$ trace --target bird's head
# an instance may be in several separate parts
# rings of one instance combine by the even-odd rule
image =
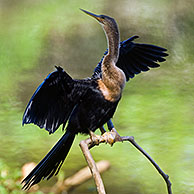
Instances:
[[[105,30],[108,29],[118,28],[117,27],[117,25],[114,19],[108,16],[104,15],[97,15],[95,14],[82,9],[79,9],[84,12],[90,16],[96,19],[102,26]]]

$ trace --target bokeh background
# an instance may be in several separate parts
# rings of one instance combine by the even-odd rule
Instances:
[[[99,24],[94,20],[81,12],[79,7],[97,13],[102,13],[114,17],[119,24],[122,41],[133,35],[139,35],[137,42],[155,44],[167,48],[169,55],[166,62],[161,64],[161,67],[139,75],[127,83],[123,96],[113,120],[117,131],[122,135],[133,135],[137,141],[156,161],[169,176],[173,184],[173,194],[194,194],[194,85],[194,41],[194,0],[163,0],[159,1],[151,0],[125,0],[121,1],[115,0],[76,0],[72,1],[52,0],[0,0],[0,193],[25,193],[20,188],[19,179],[21,175],[20,169],[24,163],[32,161],[38,162],[56,142],[62,134],[61,128],[53,135],[49,136],[47,132],[33,125],[21,126],[22,117],[26,105],[36,88],[48,74],[54,70],[54,65],[60,65],[75,78],[83,78],[91,75],[95,66],[102,56],[107,46],[104,34]],[[101,145],[91,150],[96,161],[104,159],[109,160],[111,164],[111,169],[102,175],[107,192],[113,194],[119,193],[126,194],[162,194],[167,193],[165,184],[162,178],[149,162],[133,147],[127,143],[117,144],[113,146]],[[59,176],[69,177],[87,164],[78,145],[80,140],[87,137],[79,135],[76,139],[70,153],[63,166]],[[96,193],[94,184],[92,179],[69,193]],[[40,185],[40,191],[35,193],[46,193],[43,188],[53,186],[57,180],[56,176],[49,181],[43,181]]]

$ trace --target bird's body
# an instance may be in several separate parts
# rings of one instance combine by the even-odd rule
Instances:
[[[70,77],[61,67],[57,67],[56,71],[48,75],[44,81],[35,92],[28,104],[25,111],[23,119],[23,124],[32,123],[37,124],[40,128],[44,128],[50,133],[54,133],[62,123],[64,128],[67,122],[66,132],[57,143],[43,159],[23,181],[26,184],[22,187],[26,189],[39,182],[40,182],[43,177],[48,179],[55,174],[57,174],[62,164],[68,153],[76,134],[80,133],[89,134],[90,132],[100,128],[112,118],[122,94],[123,89],[127,80],[140,72],[149,70],[149,67],[156,67],[160,66],[154,61],[158,61],[162,62],[166,59],[162,58],[168,55],[163,52],[167,50],[153,45],[136,44],[131,41],[136,37],[127,40],[120,43],[119,31],[116,23],[114,19],[110,17],[102,15],[98,16],[89,12],[82,10],[99,21],[102,25],[108,40],[108,50],[96,68],[92,77],[87,79],[77,80]],[[129,58],[132,58],[128,65]]]
[[[103,126],[113,115],[120,99],[116,99],[114,102],[105,99],[103,92],[100,90],[100,86],[99,81],[101,81],[101,79],[92,79],[88,80],[80,80],[79,83],[83,88],[83,96],[81,97],[79,102],[73,110],[69,119],[68,125],[66,129],[71,131],[75,130],[74,133],[82,133],[89,134],[89,131],[93,131],[93,132],[97,129]]]

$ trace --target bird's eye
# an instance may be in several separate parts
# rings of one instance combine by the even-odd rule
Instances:
[[[105,19],[105,17],[103,16],[100,17],[103,19]]]

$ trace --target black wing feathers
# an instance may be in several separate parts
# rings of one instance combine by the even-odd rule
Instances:
[[[24,183],[22,189],[28,189],[35,184],[39,183],[42,179],[47,178],[47,180],[50,179],[53,175],[57,175],[59,170],[65,159],[69,151],[74,139],[75,135],[67,131],[60,139],[55,145],[48,153],[39,163],[30,173],[25,179],[23,179],[22,183]]]
[[[143,71],[147,71],[151,68],[159,67],[160,65],[157,63],[165,61],[164,57],[168,56],[168,54],[164,52],[168,51],[164,48],[153,45],[136,43],[132,42],[134,40],[139,37],[138,36],[134,36],[124,41],[120,42],[120,51],[118,60],[116,64],[120,69],[122,69],[126,76],[127,81],[135,76],[135,74],[138,74]],[[106,50],[103,57],[95,69],[94,72],[93,76],[99,76],[100,73],[101,75],[101,67],[104,56],[109,52],[107,51]]]
[[[74,80],[60,67],[56,67],[57,70],[48,75],[46,79],[43,82],[37,89],[30,100],[28,104],[24,113],[23,120],[23,124],[33,123],[37,125],[41,128],[45,128],[50,133],[54,133],[61,124],[65,124],[69,117],[71,113],[73,108],[77,102],[81,94],[80,92],[75,92],[76,88],[75,86],[76,84]]]

